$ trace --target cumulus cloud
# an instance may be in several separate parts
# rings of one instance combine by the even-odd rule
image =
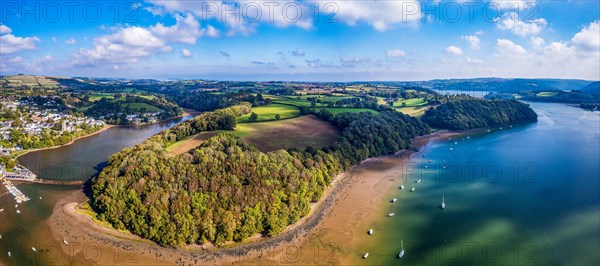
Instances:
[[[77,41],[75,39],[71,38],[67,40],[65,40],[65,42],[66,44],[73,45],[77,44]]]
[[[515,34],[520,36],[525,37],[529,35],[536,35],[543,31],[547,25],[547,21],[543,18],[536,19],[525,21],[520,19],[517,13],[513,12],[509,12],[503,16],[503,18],[498,21],[497,27],[502,30],[508,30]]]
[[[190,44],[195,44],[198,38],[203,35],[204,30],[200,28],[200,24],[196,18],[191,14],[188,13],[184,16],[177,14],[175,15],[176,23],[171,26],[166,26],[162,23],[158,23],[154,26],[150,27],[151,32],[169,41],[174,42],[178,42]]]
[[[535,47],[541,47],[545,42],[545,40],[543,38],[539,37],[532,37],[530,40],[531,44]]]
[[[497,39],[497,42],[496,49],[498,52],[495,56],[502,57],[511,57],[524,54],[526,53],[526,50],[521,46],[516,44],[510,40],[506,39]]]
[[[193,56],[193,53],[187,49],[185,49],[185,48],[180,51],[182,57],[188,58]]]
[[[579,33],[575,34],[571,40],[574,46],[583,50],[588,51],[599,52],[600,48],[600,20],[592,22],[587,26],[582,29]]]
[[[450,55],[458,56],[463,54],[463,53],[462,49],[456,46],[448,46],[444,51],[445,54]]]
[[[306,55],[306,53],[302,50],[298,48],[292,52],[292,55],[300,57],[302,57]]]
[[[0,54],[10,54],[18,52],[24,50],[31,50],[36,49],[36,43],[41,40],[36,36],[30,37],[19,37],[12,34],[12,29],[4,25],[0,25],[0,33],[1,31],[0,40]]]
[[[334,18],[353,25],[361,21],[368,23],[374,28],[379,31],[384,31],[396,24],[417,22],[421,17],[421,12],[419,2],[411,0],[400,0],[396,1],[337,1],[319,2],[323,12],[330,12],[336,8],[337,12]],[[330,3],[329,7],[327,3]]]
[[[398,58],[406,56],[406,53],[403,51],[399,49],[395,49],[391,50],[388,50],[386,53],[386,57],[389,58]]]
[[[481,44],[481,42],[480,38],[474,35],[469,35],[467,36],[461,36],[461,39],[468,42],[470,47],[474,49],[479,49]]]
[[[115,33],[98,37],[94,39],[92,49],[81,49],[75,56],[73,65],[96,66],[103,64],[119,64],[134,63],[142,59],[158,53],[168,52],[173,49],[163,40],[154,35],[150,30],[141,27],[134,26],[123,28],[118,29]]]

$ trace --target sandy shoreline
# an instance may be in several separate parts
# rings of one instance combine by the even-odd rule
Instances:
[[[163,248],[152,242],[128,233],[123,233],[97,225],[88,216],[75,213],[74,206],[87,200],[81,191],[75,191],[60,199],[55,206],[52,214],[47,222],[56,241],[66,240],[70,242],[91,245],[102,251],[102,256],[98,259],[97,264],[116,264],[115,256],[122,256],[132,260],[127,264],[154,265],[163,263],[180,265],[197,264],[209,265],[218,264],[272,264],[277,263],[300,264],[348,264],[353,256],[352,245],[357,235],[363,233],[364,223],[383,213],[378,204],[387,193],[400,184],[404,163],[410,159],[411,150],[404,150],[395,155],[368,159],[348,171],[336,177],[325,194],[308,215],[295,224],[288,227],[283,233],[271,238],[258,238],[253,242],[239,244],[235,246],[217,249],[204,249],[199,246],[189,246],[184,249]],[[431,141],[446,138],[461,133],[455,132],[442,131],[413,139],[413,150],[418,150]],[[72,248],[63,247],[63,252],[70,254],[77,261],[86,251],[84,246]]]

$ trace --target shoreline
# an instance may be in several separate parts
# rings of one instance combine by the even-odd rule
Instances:
[[[419,150],[432,141],[464,133],[441,130],[427,135],[414,138],[410,149],[405,149],[393,155],[367,159],[347,171],[336,176],[322,198],[311,208],[311,212],[294,224],[287,226],[283,232],[273,237],[251,237],[247,241],[220,248],[207,248],[212,245],[188,245],[178,249],[162,247],[150,241],[129,233],[125,234],[114,229],[107,228],[92,221],[89,215],[77,213],[73,208],[74,204],[79,205],[87,200],[81,191],[75,191],[57,202],[51,215],[47,222],[51,229],[55,239],[61,240],[61,237],[69,236],[68,242],[84,239],[104,250],[118,251],[126,247],[138,261],[146,261],[156,263],[160,257],[163,263],[178,264],[216,264],[248,262],[253,259],[268,259],[267,263],[273,259],[285,259],[290,247],[307,248],[317,242],[321,242],[324,232],[343,229],[356,231],[360,222],[366,220],[364,213],[372,215],[376,210],[357,209],[354,201],[369,199],[367,206],[380,200],[396,182],[390,182],[387,175],[382,179],[380,172],[393,174],[402,168],[403,162],[410,160],[410,155]],[[348,234],[326,235],[339,245],[350,245],[352,233],[348,242]],[[344,216],[363,215],[359,220]],[[66,211],[67,206],[71,206],[72,211]]]

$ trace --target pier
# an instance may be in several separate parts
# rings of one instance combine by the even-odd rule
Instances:
[[[11,170],[14,171],[9,172],[4,169],[4,167],[0,166],[0,178],[2,181],[2,183],[6,188],[13,196],[17,203],[22,203],[31,199],[20,191],[10,180],[31,181],[36,181],[36,175],[26,168],[21,166],[17,166]]]
[[[6,188],[14,197],[17,203],[22,203],[27,201],[31,199],[24,194],[14,185],[13,185],[11,181],[6,179],[3,176],[2,181],[2,183]]]

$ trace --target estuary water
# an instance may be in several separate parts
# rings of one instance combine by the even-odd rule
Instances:
[[[389,265],[401,263],[408,265],[597,265],[600,261],[600,123],[599,114],[563,104],[543,103],[529,103],[539,116],[538,123],[519,125],[515,124],[475,131],[455,139],[431,142],[420,152],[412,155],[411,163],[403,168],[405,190],[398,189],[389,193],[389,198],[398,198],[398,203],[382,202],[393,216],[388,218],[385,212],[372,225],[378,234],[366,237],[356,246],[356,264]],[[360,259],[366,251],[370,253],[368,259]],[[405,250],[403,258],[397,258],[401,249]],[[440,208],[443,198],[445,202],[445,209]],[[415,192],[408,191],[414,184]]]

